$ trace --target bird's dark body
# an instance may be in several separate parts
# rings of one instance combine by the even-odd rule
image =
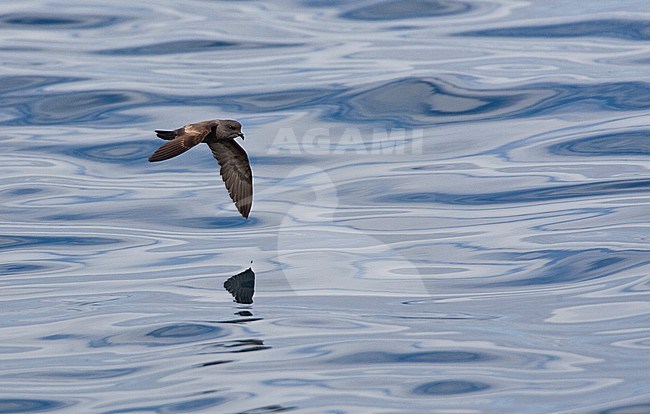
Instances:
[[[247,155],[243,148],[235,142],[235,138],[244,136],[241,131],[241,124],[233,120],[210,120],[186,125],[173,131],[161,130],[155,130],[158,137],[168,141],[155,151],[149,158],[150,163],[166,160],[181,154],[202,142],[207,144],[210,148],[214,157],[221,167],[221,175],[231,197],[242,216],[248,218],[252,204],[253,191],[252,180],[252,173]]]

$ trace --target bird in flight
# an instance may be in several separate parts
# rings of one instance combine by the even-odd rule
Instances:
[[[155,151],[148,159],[151,163],[166,160],[183,153],[202,142],[206,143],[210,148],[214,157],[220,166],[220,173],[227,189],[238,210],[244,218],[248,218],[252,205],[253,194],[252,173],[247,155],[244,149],[235,142],[235,138],[240,137],[244,140],[244,135],[241,131],[241,124],[234,120],[218,120],[218,119],[189,124],[172,131],[160,130],[155,130],[158,137],[168,141]]]

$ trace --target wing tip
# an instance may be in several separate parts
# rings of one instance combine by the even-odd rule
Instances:
[[[234,197],[232,197],[235,202],[235,206],[242,216],[246,219],[248,219],[251,211],[252,209],[252,195],[250,196],[244,197],[243,199],[236,201],[234,199]]]
[[[152,154],[148,159],[149,162],[157,162],[165,160],[170,158],[169,154],[163,153],[158,150]]]
[[[251,208],[251,206],[244,206],[236,205],[236,207],[239,212],[242,216],[243,218],[248,219],[250,214]]]
[[[237,209],[242,216],[244,218],[248,220],[248,219],[249,214],[250,216],[252,204],[246,205],[237,205],[237,203],[235,203],[235,207],[237,207]]]

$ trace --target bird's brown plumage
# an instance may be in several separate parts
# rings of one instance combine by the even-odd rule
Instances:
[[[208,143],[213,155],[221,167],[220,173],[227,189],[238,210],[244,218],[248,218],[252,205],[253,190],[252,179],[252,173],[246,151],[233,140],[216,140]]]
[[[155,130],[157,136],[168,141],[155,151],[149,158],[150,163],[169,159],[181,154],[202,142],[207,143],[221,168],[220,172],[226,187],[232,200],[243,217],[248,218],[252,205],[253,192],[252,179],[252,173],[247,155],[243,148],[233,140],[239,136],[243,138],[240,122],[231,120],[214,120],[185,125],[181,128],[171,131]]]

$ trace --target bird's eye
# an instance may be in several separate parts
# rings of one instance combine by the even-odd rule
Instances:
[[[230,125],[229,128],[234,130],[236,128],[232,125]]]

